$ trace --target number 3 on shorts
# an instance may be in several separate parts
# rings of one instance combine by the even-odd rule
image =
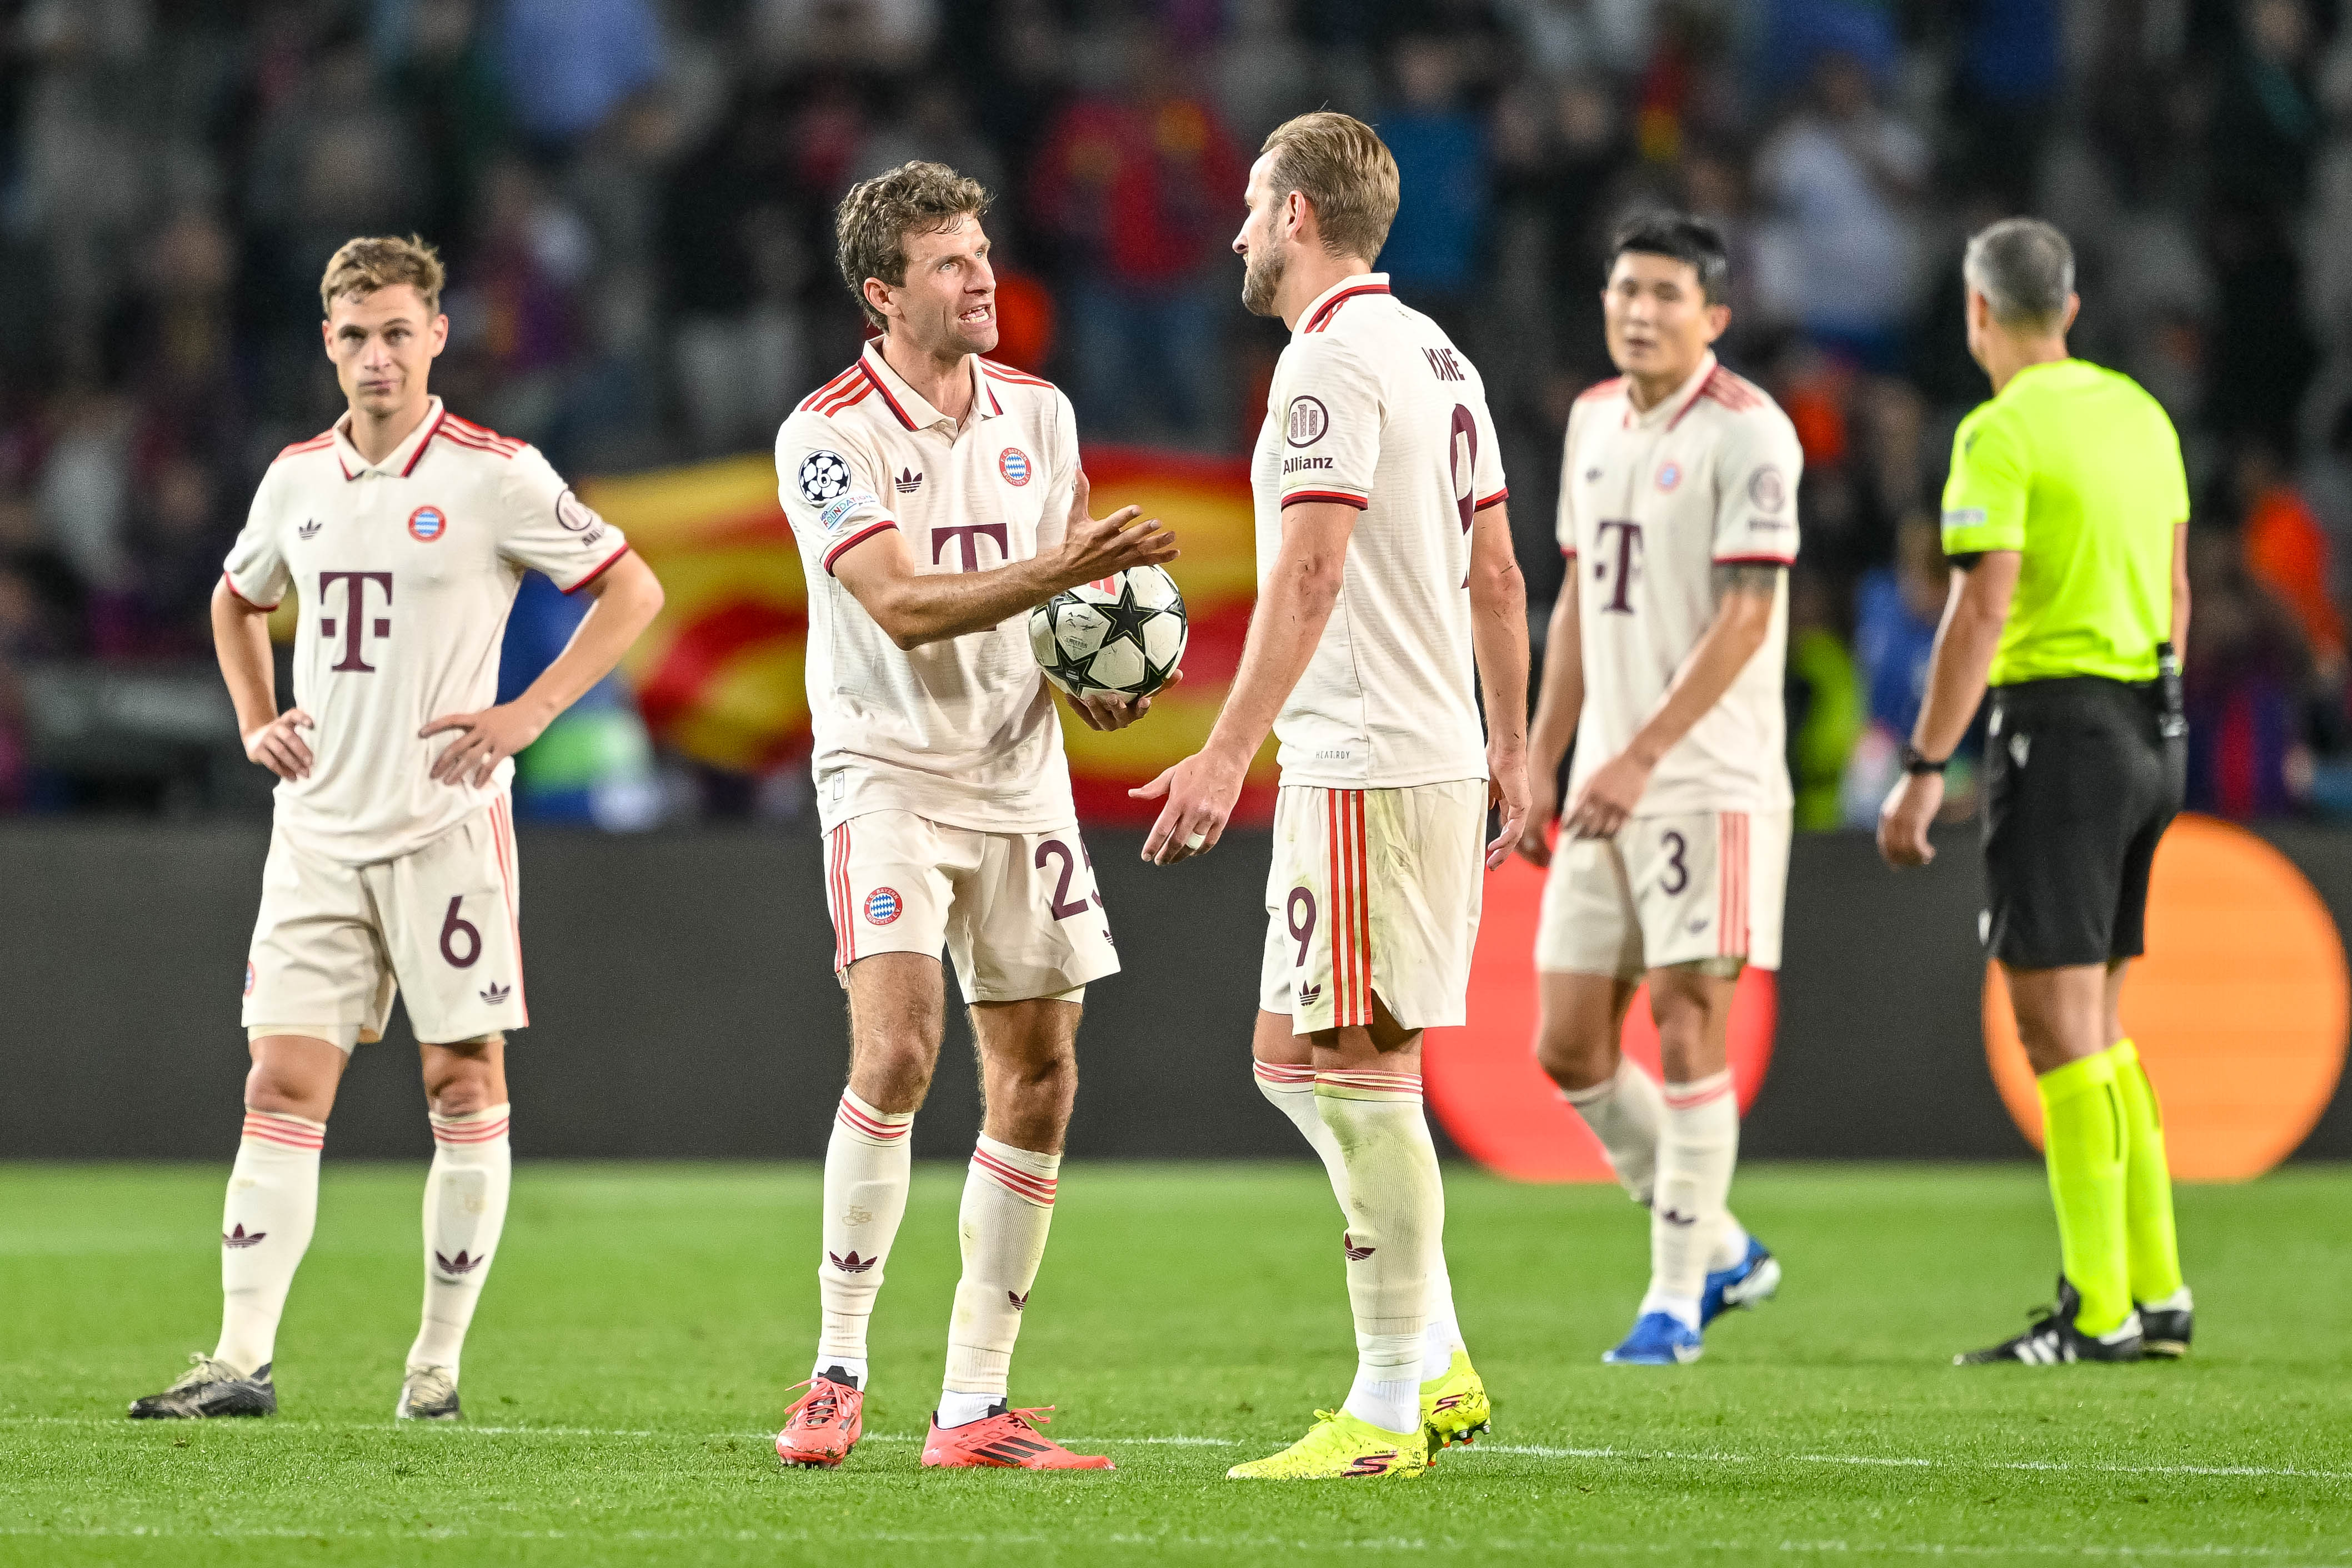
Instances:
[[[472,967],[480,957],[483,946],[482,937],[478,927],[460,916],[463,894],[450,898],[440,936],[440,953],[453,967],[465,968]],[[458,947],[463,943],[462,957]]]

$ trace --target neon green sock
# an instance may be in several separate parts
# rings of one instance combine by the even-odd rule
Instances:
[[[2083,1299],[2075,1325],[2084,1334],[2103,1335],[2120,1326],[2132,1311],[2126,1225],[2126,1130],[2113,1057],[2103,1051],[2044,1073],[2036,1080],[2043,1113],[2047,1167],[2059,1224],[2063,1270]]]
[[[2184,1284],[2179,1264],[2172,1192],[2160,1107],[2133,1041],[2126,1038],[2109,1049],[2126,1134],[2127,1152],[2125,1179],[2129,1282],[2135,1301],[2160,1301],[2177,1293]]]

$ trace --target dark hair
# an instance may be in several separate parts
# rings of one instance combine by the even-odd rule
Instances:
[[[1627,253],[1661,256],[1683,261],[1695,268],[1705,298],[1709,304],[1726,303],[1729,277],[1729,252],[1718,229],[1708,220],[1685,212],[1654,211],[1638,214],[1621,225],[1612,236],[1608,261],[1612,271],[1617,258]]]
[[[836,215],[836,257],[841,276],[869,321],[878,329],[887,323],[864,296],[863,283],[871,277],[895,287],[905,284],[907,266],[904,241],[908,234],[937,232],[955,226],[961,218],[983,215],[992,202],[991,194],[978,183],[938,162],[912,161],[854,185],[841,202]]]

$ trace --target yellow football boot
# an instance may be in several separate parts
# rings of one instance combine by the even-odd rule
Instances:
[[[1302,1438],[1276,1455],[1230,1468],[1227,1479],[1404,1479],[1421,1476],[1429,1467],[1427,1437],[1423,1431],[1405,1433],[1385,1431],[1345,1412],[1317,1411],[1317,1424]]]
[[[1492,1407],[1486,1389],[1464,1349],[1455,1348],[1446,1374],[1422,1383],[1420,1390],[1421,1415],[1434,1453],[1455,1444],[1469,1445],[1476,1435],[1492,1431]]]

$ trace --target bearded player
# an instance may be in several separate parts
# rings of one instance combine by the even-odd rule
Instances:
[[[398,1418],[457,1420],[460,1350],[502,1235],[511,1169],[504,1035],[529,1023],[519,938],[519,874],[509,792],[513,756],[608,673],[662,606],[661,587],[616,531],[580,502],[536,449],[460,420],[427,392],[428,371],[447,339],[441,262],[417,240],[359,238],[336,252],[321,282],[324,343],[350,406],[331,431],[284,450],[265,476],[212,602],[216,650],[248,756],[280,778],[242,1006],[251,1058],[244,1127],[222,1218],[224,1319],[218,1344],[167,1391],[134,1403],[134,1418],[272,1415],[276,1329],[316,1219],[321,1145],[341,1077],[357,1043],[379,1040],[398,991],[418,1040],[435,1152],[424,1202],[425,1312],[394,1407]],[[512,703],[494,706],[503,628],[525,569],[594,601],[565,651]],[[287,592],[298,595],[293,708],[278,712],[268,617]]]
[[[1570,569],[1552,617],[1530,752],[1535,798],[1520,848],[1534,863],[1549,865],[1538,939],[1540,1062],[1603,1145],[1622,1182],[1651,1212],[1653,1274],[1632,1331],[1604,1361],[1669,1365],[1696,1360],[1712,1317],[1771,1295],[1780,1266],[1727,1210],[1739,1117],[1727,1062],[1727,1023],[1742,967],[1778,968],[1792,799],[1786,769],[1783,701],[1788,570],[1798,550],[1795,497],[1802,457],[1791,424],[1765,392],[1718,366],[1711,347],[1728,324],[1727,256],[1721,237],[1701,219],[1661,214],[1638,219],[1619,233],[1603,299],[1608,349],[1623,375],[1588,391],[1573,407],[1566,439],[1558,533]],[[1621,1027],[1637,985],[1645,981],[1662,1047],[1664,1090],[1620,1053]],[[1557,772],[1573,737],[1576,756],[1557,849],[1545,837],[1558,807]]]
[[[1268,137],[1247,185],[1248,217],[1233,246],[1246,261],[1244,305],[1291,327],[1254,461],[1260,592],[1236,679],[1206,747],[1135,794],[1167,800],[1146,842],[1145,858],[1167,864],[1214,848],[1269,727],[1279,737],[1281,772],[1255,1055],[1259,1085],[1322,1155],[1348,1221],[1343,1239],[1360,1365],[1346,1402],[1283,1453],[1234,1468],[1234,1479],[1408,1478],[1426,1469],[1430,1452],[1488,1425],[1488,1398],[1461,1344],[1443,1253],[1444,1194],[1421,1098],[1423,1030],[1462,1023],[1486,864],[1497,864],[1518,837],[1525,808],[1526,620],[1493,424],[1476,371],[1433,321],[1392,298],[1385,277],[1370,271],[1398,206],[1397,165],[1372,129],[1346,115],[1320,111],[1291,120]],[[1484,842],[1490,796],[1502,806],[1502,836]],[[1479,681],[1492,737],[1481,728]]]
[[[952,955],[980,1051],[986,1116],[970,1167],[959,1223],[964,1267],[950,1322],[945,1379],[921,1463],[939,1468],[1110,1469],[1045,1438],[1034,1413],[1008,1407],[1008,1364],[1045,1245],[1076,1082],[1075,1040],[1086,986],[1119,967],[1079,832],[1055,710],[1025,636],[1025,612],[1065,589],[1175,556],[1171,536],[1128,509],[1091,521],[1070,402],[1049,383],[981,358],[999,339],[982,187],[938,163],[909,162],[854,187],[837,211],[838,267],[879,337],[785,422],[776,445],[781,497],[800,542],[811,591],[807,684],[838,974],[848,998],[852,1063],[825,1159],[816,1364],[776,1442],[788,1464],[837,1466],[859,1439],[868,1380],[867,1326],[908,1197],[909,1126],[927,1092],[943,1035],[943,946]],[[1150,706],[1101,697],[1076,705],[1090,726],[1118,728]]]

